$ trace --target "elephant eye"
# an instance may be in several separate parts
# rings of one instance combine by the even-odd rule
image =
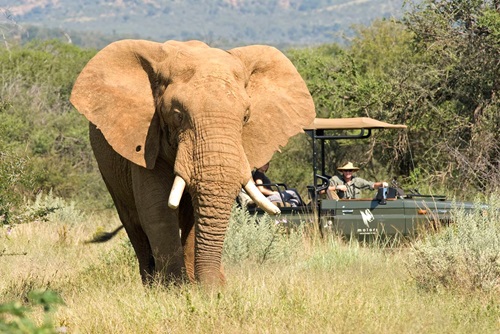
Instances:
[[[251,110],[247,109],[243,118],[243,124],[245,124],[249,121],[250,115],[250,111]]]
[[[173,115],[174,121],[178,127],[179,126],[183,123],[182,122],[184,117],[183,114],[179,110],[175,110]]]

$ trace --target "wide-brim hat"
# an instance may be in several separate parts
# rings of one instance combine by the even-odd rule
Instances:
[[[346,170],[358,171],[359,169],[359,167],[355,167],[352,162],[349,162],[347,163],[343,166],[337,168],[337,170],[341,171]]]

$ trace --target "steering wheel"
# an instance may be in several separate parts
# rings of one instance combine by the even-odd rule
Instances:
[[[328,189],[330,181],[329,178],[322,175],[316,174],[316,177],[320,179],[321,179],[322,183],[320,185],[316,185],[316,193],[318,194],[323,191],[325,191]]]

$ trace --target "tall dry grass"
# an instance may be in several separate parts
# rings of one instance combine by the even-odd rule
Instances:
[[[49,216],[49,222],[33,222],[16,226],[9,232],[4,228],[0,235],[0,304],[13,300],[25,301],[28,291],[39,288],[53,290],[59,293],[65,302],[53,315],[55,327],[70,333],[348,333],[490,333],[499,331],[500,297],[492,292],[478,291],[471,293],[445,289],[421,290],[410,274],[407,266],[411,252],[406,248],[388,250],[383,247],[364,247],[354,242],[347,244],[330,235],[322,239],[306,230],[283,231],[271,224],[265,227],[250,221],[232,221],[224,256],[228,283],[223,287],[210,292],[196,285],[142,287],[135,258],[124,232],[105,244],[85,244],[98,231],[111,229],[120,223],[113,212],[86,214],[73,210],[72,215]],[[32,317],[42,322],[42,313],[34,310]],[[267,243],[265,247],[257,242],[259,234]]]

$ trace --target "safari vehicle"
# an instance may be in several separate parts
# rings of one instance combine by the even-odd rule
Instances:
[[[388,188],[380,188],[374,197],[369,198],[351,199],[334,198],[328,195],[329,180],[331,176],[326,174],[325,153],[325,142],[330,140],[349,139],[362,139],[370,137],[374,129],[405,129],[406,125],[391,124],[364,117],[358,118],[326,119],[316,118],[312,124],[304,129],[311,139],[312,145],[312,155],[313,183],[308,188],[309,204],[296,207],[281,206],[281,215],[276,218],[278,223],[289,224],[295,224],[306,223],[319,224],[321,232],[332,231],[349,237],[366,238],[367,236],[394,235],[412,236],[423,228],[433,228],[441,224],[448,224],[451,219],[450,212],[453,208],[462,207],[467,211],[473,207],[473,203],[459,203],[447,200],[445,196],[424,195],[415,190],[408,193],[404,192],[394,180]],[[264,211],[250,203],[245,203],[249,211],[258,215],[264,215]],[[279,190],[287,189],[287,185],[283,183],[277,183],[269,185]]]

